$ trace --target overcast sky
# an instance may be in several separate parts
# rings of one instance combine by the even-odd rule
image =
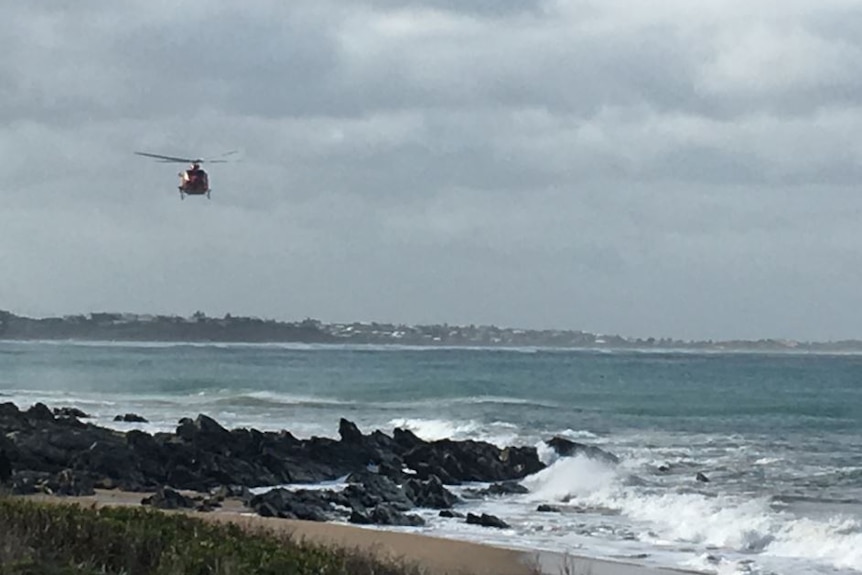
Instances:
[[[37,316],[105,311],[255,315],[268,318],[480,324],[688,338],[862,339],[862,4],[855,0],[340,0],[263,0],[244,3],[219,0],[0,1],[0,309]],[[239,148],[241,162],[209,165],[213,197],[180,199],[176,187],[180,164],[162,164],[132,154],[137,150],[183,156],[212,156]]]

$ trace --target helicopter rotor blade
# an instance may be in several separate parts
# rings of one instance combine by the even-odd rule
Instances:
[[[139,155],[153,158],[161,160],[162,162],[171,163],[177,162],[182,163],[190,163],[196,160],[193,159],[175,157],[149,153],[143,152],[135,152],[136,155]]]
[[[239,150],[234,150],[219,155],[214,157],[214,159],[204,159],[200,160],[201,162],[212,163],[228,163],[234,161],[230,159],[224,159],[227,157],[239,153]]]

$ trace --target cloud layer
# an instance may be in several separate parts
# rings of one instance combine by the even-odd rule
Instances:
[[[862,6],[849,0],[661,1],[642,5],[616,0],[495,1],[403,0],[255,2],[137,1],[113,5],[83,0],[72,6],[59,2],[18,3],[0,23],[0,261],[0,307],[23,313],[45,314],[108,310],[190,314],[194,310],[294,319],[472,323],[581,329],[641,336],[831,339],[862,336],[858,288],[862,280],[862,76]],[[214,199],[178,201],[175,166],[132,156],[135,150],[204,157],[239,148],[242,162],[210,166]]]

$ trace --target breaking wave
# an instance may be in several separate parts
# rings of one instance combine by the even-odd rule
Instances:
[[[544,501],[603,514],[615,513],[625,518],[638,540],[660,548],[683,549],[699,548],[710,561],[690,565],[715,571],[722,565],[731,572],[757,557],[757,561],[778,569],[789,564],[795,565],[791,573],[819,573],[823,564],[840,569],[862,570],[862,520],[851,510],[823,518],[805,517],[772,508],[768,498],[746,499],[740,496],[681,490],[668,491],[644,486],[620,468],[583,456],[558,459],[547,468],[525,479],[522,484],[530,490],[527,501]],[[799,562],[809,564],[807,571]]]

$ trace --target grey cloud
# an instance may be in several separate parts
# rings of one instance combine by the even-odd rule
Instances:
[[[439,321],[585,329],[642,336],[709,337],[858,337],[860,176],[860,42],[852,32],[861,10],[848,4],[794,2],[779,20],[760,5],[708,2],[694,11],[684,3],[554,2],[417,1],[208,3],[186,0],[175,4],[20,3],[0,23],[0,200],[0,269],[11,270],[0,284],[0,307],[31,313],[73,313],[98,309],[184,313],[242,313],[287,318],[314,316],[328,320]],[[178,167],[131,156],[134,150],[206,156],[241,147],[241,163],[211,165],[214,199],[179,201],[175,186]]]
[[[508,16],[526,13],[537,13],[541,11],[544,3],[542,0],[366,0],[360,3],[378,9],[390,10],[395,9],[418,8],[433,9],[485,17]]]

